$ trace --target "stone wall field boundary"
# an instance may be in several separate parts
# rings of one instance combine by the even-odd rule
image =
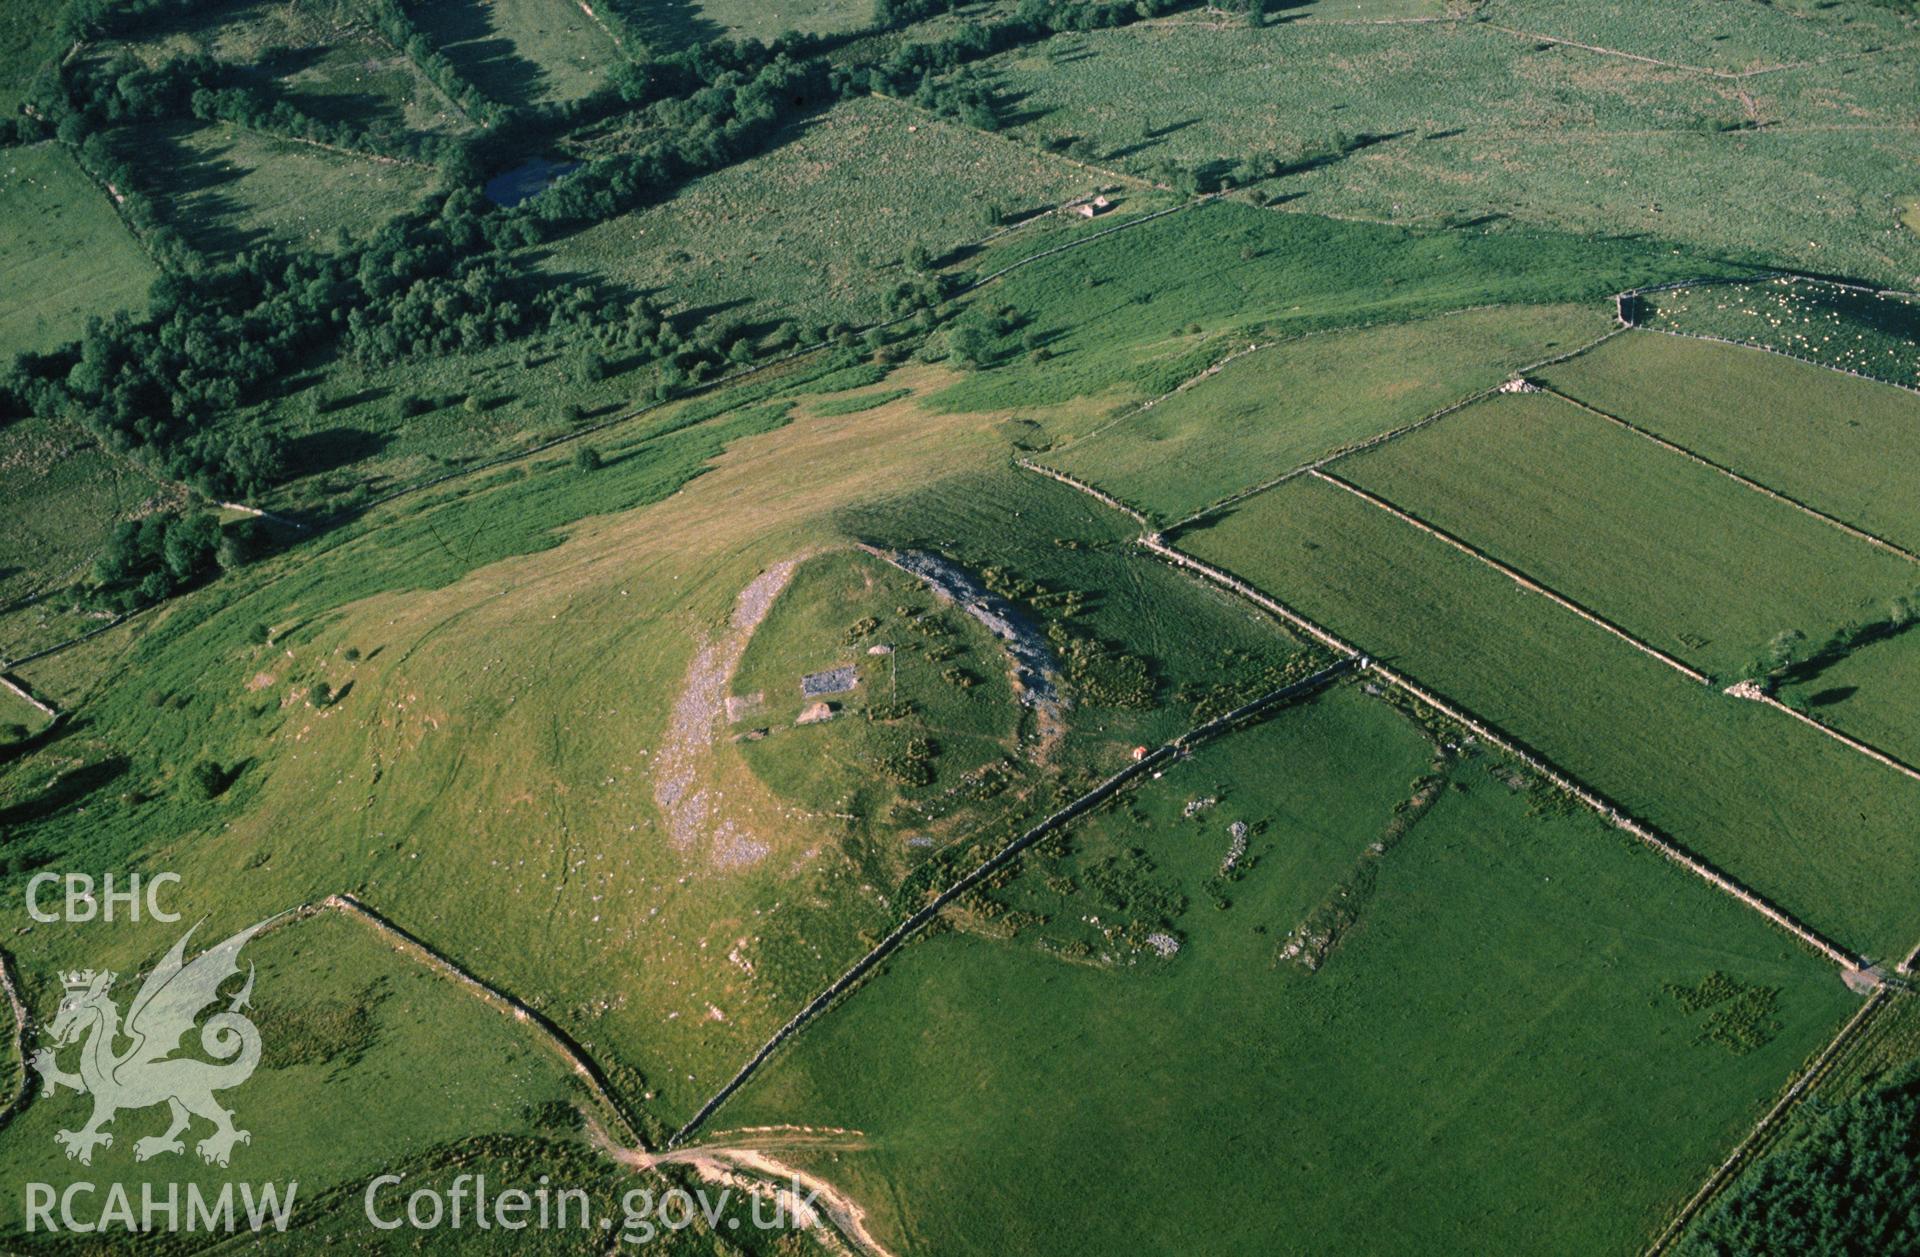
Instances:
[[[58,721],[61,713],[50,704],[34,695],[26,686],[4,673],[0,673],[0,686],[40,712],[50,721]]]
[[[1413,515],[1388,500],[1334,474],[1317,469],[1309,473],[1315,478],[1349,493],[1504,575],[1515,584],[1552,602],[1686,677],[1697,684],[1708,685],[1711,678],[1677,658],[1638,638],[1607,619],[1535,580],[1470,543]]]
[[[1183,528],[1306,474],[1318,471],[1339,460],[1365,452],[1408,435],[1472,405],[1500,394],[1505,383],[1479,390],[1407,424],[1337,448],[1318,458],[1295,467],[1271,479],[1236,492],[1209,504],[1171,525],[1170,529]],[[1510,378],[1523,379],[1531,372],[1572,359],[1590,351],[1628,330],[1627,326],[1616,326],[1600,336],[1573,349],[1518,367]]]
[[[475,976],[460,964],[348,892],[329,896],[320,906],[360,920],[397,951],[414,958],[456,982],[478,998],[524,1024],[530,1024],[541,1031],[550,1048],[583,1080],[591,1093],[613,1115],[636,1144],[642,1143],[637,1122],[615,1095],[610,1080],[582,1046],[548,1017],[511,995]]]
[[[645,1146],[636,1121],[616,1096],[603,1070],[577,1041],[536,1009],[471,973],[457,962],[350,893],[344,891],[281,913],[262,925],[257,937],[330,910],[363,924],[396,951],[455,982],[481,1001],[539,1031],[549,1048],[580,1077],[595,1100],[619,1123],[625,1133],[637,1146]],[[31,1094],[33,1074],[28,1066],[26,1047],[31,1028],[31,1017],[20,994],[16,970],[11,954],[0,948],[0,983],[13,1014],[20,1078],[14,1097],[0,1108],[0,1129],[25,1106]]]
[[[1920,564],[1920,555],[1819,510],[1793,497],[1747,477],[1694,451],[1660,436],[1651,431],[1547,385],[1536,385],[1540,392],[1557,398],[1646,439],[1667,450],[1730,479],[1749,489],[1810,516],[1851,536],[1913,563]]]
[[[1024,831],[895,927],[849,969],[791,1017],[666,1143],[669,1151],[684,1143],[784,1045],[959,897],[1014,860],[1030,846],[1100,805],[1136,780],[1185,753],[1195,745],[1277,705],[1317,690],[1353,666],[1351,659],[1343,659],[1302,680],[1275,690],[1182,734],[1131,763]]]
[[[27,1047],[32,1025],[30,1014],[20,993],[16,967],[11,953],[0,948],[0,984],[11,1012],[16,1059],[16,1077],[12,1094],[0,1109],[0,1130],[4,1128],[30,1102],[34,1076],[29,1067]]]
[[[1508,736],[1393,669],[1365,657],[1358,648],[1224,570],[1170,547],[1157,535],[1149,535],[1141,543],[1160,557],[1238,594],[1343,655],[1358,658],[1369,671],[1456,722],[1524,764],[1607,821],[1722,892],[1756,912],[1845,971],[1864,971],[1866,964],[1775,905],[1629,815],[1595,791],[1574,780]]]

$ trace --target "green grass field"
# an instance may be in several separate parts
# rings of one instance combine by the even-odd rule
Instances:
[[[1913,278],[1911,239],[1897,219],[1913,188],[1885,163],[1906,144],[1906,95],[1916,61],[1891,16],[1850,5],[1859,21],[1788,18],[1762,5],[1690,0],[1653,15],[1623,4],[1637,30],[1664,31],[1741,64],[1770,38],[1795,60],[1851,55],[1864,46],[1885,45],[1876,56],[1741,81],[1538,41],[1497,27],[1534,20],[1539,8],[1484,21],[1338,25],[1315,21],[1277,22],[1257,32],[1238,22],[1175,21],[1058,38],[987,62],[1018,109],[1011,133],[1036,144],[1079,138],[1105,163],[1138,174],[1165,162],[1218,171],[1261,153],[1306,166],[1260,187],[1288,209],[1406,223],[1547,226],[1602,237],[1635,232],[1729,256],[1874,276],[1904,285]],[[1714,26],[1764,27],[1767,38],[1713,41]],[[1206,66],[1205,106],[1198,106],[1185,67]],[[1590,14],[1609,6],[1555,6]],[[1573,16],[1566,37],[1587,33]],[[1650,39],[1651,55],[1674,50]],[[1310,161],[1322,149],[1345,155]]]
[[[1058,960],[1019,935],[1011,944],[944,935],[914,946],[801,1038],[716,1118],[715,1129],[788,1122],[854,1128],[863,1139],[810,1165],[861,1201],[895,1251],[994,1252],[1503,1251],[1607,1251],[1637,1248],[1770,1099],[1781,1078],[1829,1035],[1853,1002],[1831,972],[1734,904],[1580,817],[1538,817],[1477,758],[1444,770],[1454,785],[1382,858],[1359,923],[1317,973],[1274,962],[1276,944],[1386,825],[1431,753],[1407,724],[1348,689],[1210,748],[1066,836],[1074,870],[1144,851],[1161,894],[1185,893],[1180,953],[1112,967]],[[1772,1038],[1744,1055],[1702,1040],[1713,1014],[1688,1014],[1664,986],[1693,986],[1714,971],[1771,996]],[[1265,822],[1251,849],[1260,854],[1222,912],[1201,898],[1225,846],[1227,809]],[[1044,859],[1028,864],[1003,894],[1052,899],[1063,919],[1101,906],[1051,895],[1060,874]],[[1193,798],[1220,792],[1219,810],[1182,818]]]
[[[270,242],[324,251],[332,248],[339,233],[363,236],[395,214],[416,205],[435,184],[434,172],[417,166],[345,155],[224,124],[171,123],[134,125],[114,132],[112,139],[164,206],[165,217],[182,231],[193,246],[218,259]]]
[[[844,820],[794,807],[754,776],[741,747],[720,738],[711,754],[721,813],[770,849],[759,861],[732,866],[670,844],[653,795],[653,760],[701,639],[723,624],[736,594],[770,564],[853,538],[942,550],[977,568],[994,564],[1055,591],[1086,590],[1071,636],[1099,644],[1092,671],[1142,658],[1156,698],[1152,707],[1077,705],[1044,791],[1021,785],[979,805],[966,842],[992,843],[1077,783],[1110,773],[1137,742],[1161,740],[1196,722],[1196,709],[1266,688],[1300,653],[1266,621],[1131,552],[1124,522],[1071,490],[1014,469],[957,481],[955,472],[1004,460],[1013,415],[930,415],[906,399],[854,415],[787,419],[769,405],[677,432],[663,415],[597,435],[605,465],[583,472],[561,451],[420,494],[235,575],[27,674],[60,702],[84,693],[89,718],[52,745],[0,768],[0,798],[20,853],[55,850],[103,866],[161,846],[187,879],[238,913],[355,889],[489,978],[538,1003],[597,1053],[663,1126],[681,1120],[759,1042],[893,920],[897,854],[849,845]],[[202,757],[238,773],[219,799],[195,798],[184,775]],[[891,376],[931,392],[953,377],[916,366]],[[141,678],[136,686],[95,687],[101,667]],[[1027,520],[1019,543],[1007,545],[1004,508]],[[308,697],[317,681],[339,697],[320,708]],[[885,831],[904,847],[918,823]],[[315,793],[342,802],[315,815]]]
[[[1920,566],[1861,541],[1548,394],[1485,400],[1418,432],[1339,463],[1331,470],[1492,555],[1656,646],[1729,683],[1766,653],[1768,643],[1787,630],[1821,643],[1846,621],[1873,622],[1892,599],[1920,590]]]
[[[1538,750],[1566,771],[1840,943],[1878,958],[1903,956],[1920,934],[1912,834],[1920,811],[1920,786],[1782,715],[1701,687],[1476,561],[1330,484],[1298,481],[1245,502],[1212,526],[1177,538],[1180,547],[1229,569]]]
[[[1722,4],[1709,0],[1687,0],[1652,11],[1624,0],[1568,5],[1545,0],[1493,0],[1480,15],[1489,21],[1554,38],[1571,40],[1626,54],[1733,73],[1873,50],[1900,33],[1891,13],[1868,6],[1825,6],[1792,0],[1779,4]]]
[[[600,86],[621,54],[604,28],[569,0],[442,0],[413,10],[412,19],[482,94],[506,105],[526,105],[575,99]]]
[[[1630,239],[1593,240],[1536,231],[1432,231],[1276,213],[1228,199],[1181,211],[1022,267],[968,299],[983,306],[1016,310],[1023,326],[997,348],[996,369],[976,374],[935,400],[949,408],[1034,408],[1095,396],[1136,403],[1166,393],[1252,341],[1424,317],[1481,305],[1562,303],[1605,299],[1623,276],[1697,272],[1715,265]],[[1051,356],[1035,363],[1020,353],[1026,336],[1035,336]],[[1085,408],[1085,417],[1064,436],[1119,415]],[[989,270],[997,259],[983,256],[976,265]]]
[[[441,976],[392,950],[360,923],[330,913],[274,931],[245,945],[240,964],[257,966],[251,1015],[262,1037],[262,1063],[245,1085],[221,1096],[253,1139],[235,1148],[228,1168],[204,1165],[191,1144],[212,1128],[196,1120],[184,1154],[136,1162],[135,1139],[165,1129],[164,1110],[125,1110],[115,1118],[113,1144],[95,1151],[91,1176],[135,1185],[143,1180],[191,1182],[216,1190],[223,1180],[299,1182],[297,1201],[419,1158],[451,1144],[500,1135],[566,1135],[579,1121],[569,1110],[590,1103],[565,1064],[534,1039],[533,1032]],[[65,1091],[41,1097],[10,1125],[0,1163],[11,1181],[63,1183],[73,1170],[53,1131],[83,1123],[89,1101]],[[104,936],[83,926],[63,926],[64,946],[85,952],[94,965],[115,964],[134,991],[137,973],[162,955],[185,928],[148,925]],[[47,1017],[63,991],[51,973],[30,975],[32,1003]],[[193,947],[209,947],[248,923],[224,914],[195,933]],[[0,1228],[16,1235],[24,1222],[20,1195],[0,1204]],[[78,1052],[71,1046],[59,1055],[62,1068],[74,1070]]]
[[[802,564],[747,647],[730,691],[743,700],[741,718],[729,722],[736,735],[761,730],[765,737],[740,744],[747,763],[775,794],[811,811],[859,817],[870,837],[901,847],[903,836],[889,831],[934,808],[970,775],[1016,751],[1019,714],[1001,647],[982,627],[958,611],[941,609],[918,581],[868,554],[837,553],[815,557]],[[817,700],[802,696],[801,676],[847,667],[855,668],[858,688]],[[838,713],[827,722],[798,727],[796,720],[814,701],[829,701]],[[924,765],[925,781],[918,780],[913,761]],[[868,653],[873,647],[890,648],[884,657]],[[933,840],[915,833],[919,846]]]
[[[781,0],[771,4],[756,0],[696,0],[692,3],[661,6],[665,11],[687,10],[680,42],[691,43],[723,34],[733,38],[756,38],[766,41],[791,30],[817,34],[838,34],[862,29],[872,21],[873,6],[865,0]],[[660,24],[665,27],[670,19],[663,17]]]
[[[1046,457],[1046,463],[1109,492],[1167,522],[1364,438],[1407,424],[1478,390],[1497,385],[1518,367],[1594,339],[1606,330],[1607,316],[1597,303],[1576,306],[1508,307],[1286,342],[1235,359],[1214,376]]]
[[[884,99],[845,102],[793,132],[769,152],[690,183],[667,203],[612,219],[569,238],[551,251],[544,265],[554,272],[588,273],[658,293],[674,308],[711,310],[759,321],[867,323],[883,317],[886,290],[911,277],[904,260],[918,246],[938,257],[996,230],[983,211],[992,203],[1010,215],[1026,213],[1090,193],[1102,182],[1098,175]]]
[[[0,149],[0,287],[0,357],[26,351],[43,352],[77,338],[88,316],[106,317],[120,310],[137,310],[145,304],[147,286],[158,273],[148,256],[119,220],[105,192],[95,186],[56,144]]]
[[[1886,457],[1920,429],[1920,396],[1748,349],[1674,337],[1636,333],[1618,338],[1585,355],[1542,371],[1542,379],[1557,389],[1842,520],[1914,550],[1920,550],[1920,470],[1909,460]]]

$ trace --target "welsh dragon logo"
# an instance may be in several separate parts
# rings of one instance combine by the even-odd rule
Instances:
[[[241,1011],[249,1004],[254,978],[251,963],[242,989],[200,1026],[200,1048],[219,1064],[174,1055],[203,1010],[219,1002],[218,988],[240,971],[236,959],[242,946],[268,922],[262,921],[186,962],[183,953],[195,929],[189,929],[148,975],[127,1010],[124,1026],[110,993],[116,974],[89,970],[61,974],[66,993],[48,1033],[54,1046],[35,1053],[32,1063],[52,1096],[63,1086],[94,1097],[92,1118],[79,1130],[58,1130],[56,1138],[70,1157],[89,1165],[96,1146],[112,1146],[113,1135],[102,1128],[120,1111],[167,1104],[171,1120],[165,1133],[141,1138],[135,1144],[136,1161],[185,1150],[180,1137],[196,1116],[213,1123],[215,1130],[196,1145],[205,1162],[227,1167],[234,1144],[251,1142],[249,1132],[234,1127],[233,1113],[215,1100],[214,1093],[241,1085],[254,1071],[262,1055],[258,1029]],[[58,1068],[56,1051],[83,1037],[77,1074]],[[124,1051],[115,1050],[124,1039],[132,1044]]]

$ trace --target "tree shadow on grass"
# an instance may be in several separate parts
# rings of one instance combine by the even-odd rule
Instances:
[[[520,55],[515,44],[495,27],[490,9],[475,0],[436,0],[433,4],[416,6],[414,15],[423,32],[486,97],[507,104],[530,105],[541,99],[549,76],[543,67]]]
[[[372,458],[383,452],[393,439],[386,435],[352,427],[336,426],[294,438],[288,445],[287,460],[291,475],[298,476],[321,474]]]
[[[75,805],[123,776],[131,764],[125,756],[114,755],[63,773],[34,796],[12,805],[0,808],[0,832],[11,831],[14,827],[38,822],[61,810]]]

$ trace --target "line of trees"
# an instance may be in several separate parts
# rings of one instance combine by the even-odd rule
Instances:
[[[489,126],[505,121],[511,113],[510,107],[489,97],[464,76],[447,56],[438,50],[414,24],[399,0],[370,0],[375,23],[385,38],[397,48],[438,88],[457,104],[462,111],[479,123]]]

